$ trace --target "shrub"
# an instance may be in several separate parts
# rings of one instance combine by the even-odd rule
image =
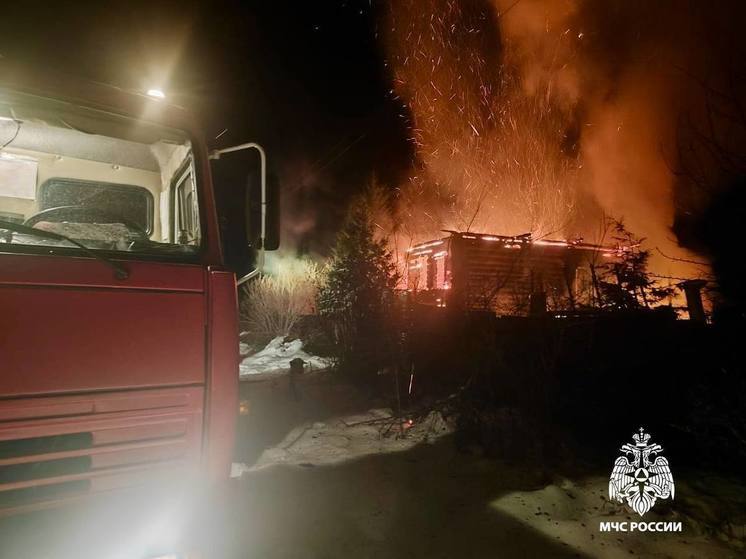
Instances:
[[[279,262],[274,273],[259,277],[242,288],[240,296],[240,316],[245,329],[254,340],[265,341],[277,336],[288,336],[303,315],[314,314],[316,294],[322,279],[321,268],[311,260],[286,259]]]

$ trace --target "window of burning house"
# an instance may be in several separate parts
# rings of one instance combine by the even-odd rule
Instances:
[[[421,279],[423,268],[423,264],[421,263],[419,258],[414,257],[409,260],[407,274],[407,289],[411,291],[418,291],[424,287],[422,284]]]
[[[427,289],[431,289],[435,288],[436,284],[437,268],[437,261],[432,258],[427,258],[427,279],[426,283]]]
[[[448,283],[448,275],[446,251],[432,255],[420,256],[413,258],[408,268],[407,281],[407,288],[414,291],[422,290],[445,289]]]
[[[81,250],[69,238],[91,249],[178,259],[196,255],[201,244],[200,214],[190,137],[185,132],[156,124],[44,98],[0,90],[0,242],[5,250],[17,252],[48,252],[50,248],[71,251]],[[55,239],[43,232],[56,234]]]

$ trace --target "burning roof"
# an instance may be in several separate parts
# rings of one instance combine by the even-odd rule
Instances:
[[[417,256],[432,253],[435,248],[444,246],[447,241],[455,237],[461,239],[476,241],[494,242],[501,243],[507,248],[519,248],[531,246],[549,246],[571,248],[581,250],[597,252],[604,255],[617,255],[624,248],[617,248],[594,244],[584,243],[582,239],[566,240],[555,240],[542,238],[533,239],[531,233],[514,236],[509,236],[481,233],[463,232],[444,230],[449,235],[440,239],[417,244],[408,249],[409,256]]]

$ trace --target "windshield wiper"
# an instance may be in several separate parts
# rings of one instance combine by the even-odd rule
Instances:
[[[129,272],[124,266],[117,262],[109,259],[75,240],[67,236],[49,231],[38,229],[24,225],[3,220],[0,220],[0,228],[14,232],[53,240],[66,241],[76,246],[90,256],[112,268],[117,279],[123,280],[129,278]]]

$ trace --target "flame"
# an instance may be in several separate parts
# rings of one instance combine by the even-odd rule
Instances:
[[[602,225],[605,215],[625,218],[634,234],[648,238],[653,272],[665,276],[699,277],[704,270],[684,263],[693,256],[678,246],[670,231],[674,213],[672,172],[661,154],[660,144],[671,145],[676,118],[672,118],[677,91],[656,68],[641,68],[629,61],[626,73],[612,78],[602,70],[610,61],[596,60],[589,46],[606,45],[599,32],[617,33],[607,14],[593,18],[586,12],[596,10],[577,0],[558,2],[547,0],[489,0],[470,2],[454,0],[426,0],[391,4],[386,17],[384,40],[394,84],[393,94],[408,110],[406,117],[417,156],[409,175],[397,190],[396,234],[413,242],[439,236],[442,229],[494,232],[504,235],[532,234],[535,243],[572,245],[572,241],[548,241],[547,237],[575,238],[579,233],[599,244],[609,243]],[[633,33],[634,14],[626,15],[624,33]],[[522,241],[514,240],[509,247],[520,248]],[[490,236],[481,239],[492,242],[502,239]],[[420,254],[420,247],[408,249]]]

